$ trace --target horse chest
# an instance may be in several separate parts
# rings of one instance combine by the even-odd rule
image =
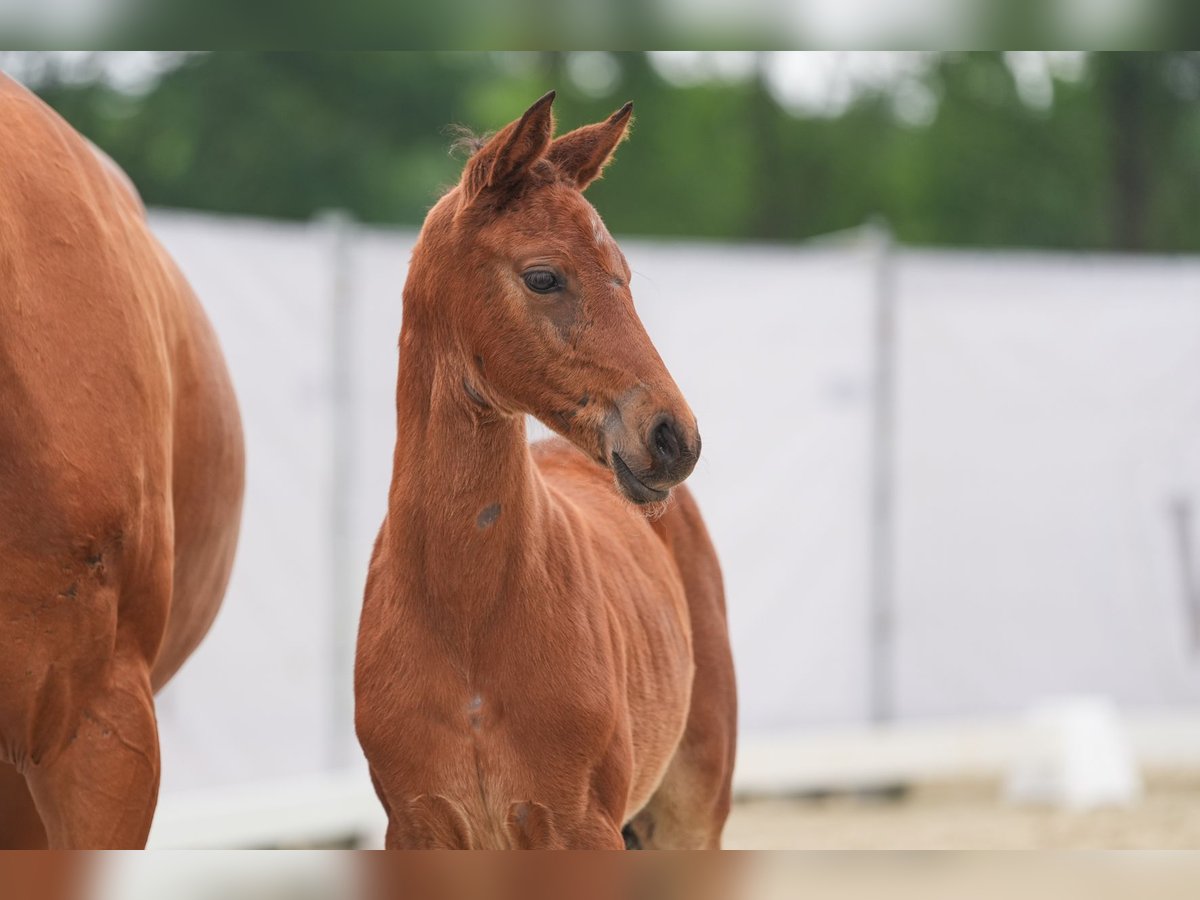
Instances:
[[[392,644],[388,656],[394,674],[359,692],[360,703],[381,713],[370,716],[369,732],[359,731],[372,766],[388,784],[388,794],[409,798],[430,793],[464,802],[474,822],[492,821],[513,802],[533,799],[561,810],[590,795],[598,782],[608,783],[615,807],[624,804],[626,793],[643,799],[659,778],[682,730],[690,690],[691,664],[668,666],[647,641],[632,646],[613,637],[621,628],[609,613],[591,620],[541,621],[537,630],[519,617],[492,628],[475,652],[447,646],[434,633],[414,628],[400,646]],[[670,615],[654,616],[664,633],[653,640],[686,647],[687,640]]]
[[[381,560],[368,587],[360,637],[359,734],[371,767],[394,809],[423,796],[446,798],[475,832],[504,822],[512,803],[541,803],[560,817],[582,816],[599,795],[616,820],[630,803],[642,804],[662,775],[683,731],[692,680],[691,637],[685,599],[672,565],[658,558],[663,547],[652,535],[627,547],[615,543],[596,553],[571,555],[564,540],[532,566],[513,558],[502,564],[427,573],[418,565],[400,566]]]

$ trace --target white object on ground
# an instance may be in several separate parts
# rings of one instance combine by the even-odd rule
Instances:
[[[1141,797],[1142,789],[1140,773],[1119,712],[1110,700],[1100,697],[1071,697],[1039,704],[1030,711],[1028,723],[1032,738],[1011,766],[1005,785],[1005,797],[1009,802],[1052,805],[1076,811],[1103,807],[1132,805]]]

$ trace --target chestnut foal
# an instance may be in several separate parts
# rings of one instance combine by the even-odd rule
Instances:
[[[679,483],[692,471],[701,449],[697,423],[634,313],[626,260],[581,191],[599,175],[629,124],[631,104],[604,121],[552,140],[551,92],[487,142],[469,161],[460,181],[429,213],[414,252],[404,294],[397,396],[398,431],[388,509],[372,558],[360,628],[356,671],[357,731],[389,820],[388,847],[525,848],[717,847],[729,808],[736,702],[720,568],[695,502]],[[527,445],[524,418],[528,412],[568,439]]]
[[[0,526],[0,847],[130,848],[145,845],[156,803],[160,762],[153,693],[173,675],[204,636],[222,601],[238,535],[243,485],[242,435],[236,402],[216,338],[186,281],[148,230],[140,200],[123,173],[32,94],[0,74]]]

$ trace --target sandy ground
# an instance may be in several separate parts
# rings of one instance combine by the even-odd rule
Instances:
[[[725,847],[733,849],[879,850],[1132,849],[1200,849],[1200,772],[1160,774],[1148,778],[1143,800],[1133,808],[1076,812],[1006,805],[1001,798],[999,785],[992,783],[964,783],[918,787],[901,799],[848,797],[747,800],[736,805],[725,831]]]

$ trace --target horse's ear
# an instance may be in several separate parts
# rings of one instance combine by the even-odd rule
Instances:
[[[548,157],[564,175],[573,180],[581,191],[599,177],[617,146],[626,135],[631,119],[633,104],[629,101],[603,122],[579,128],[555,140],[549,150]]]
[[[550,91],[538,100],[517,120],[511,123],[493,136],[467,163],[462,178],[465,201],[469,204],[484,191],[500,191],[511,190],[531,166],[544,155],[550,143],[554,125],[551,106],[555,97],[555,91]]]

